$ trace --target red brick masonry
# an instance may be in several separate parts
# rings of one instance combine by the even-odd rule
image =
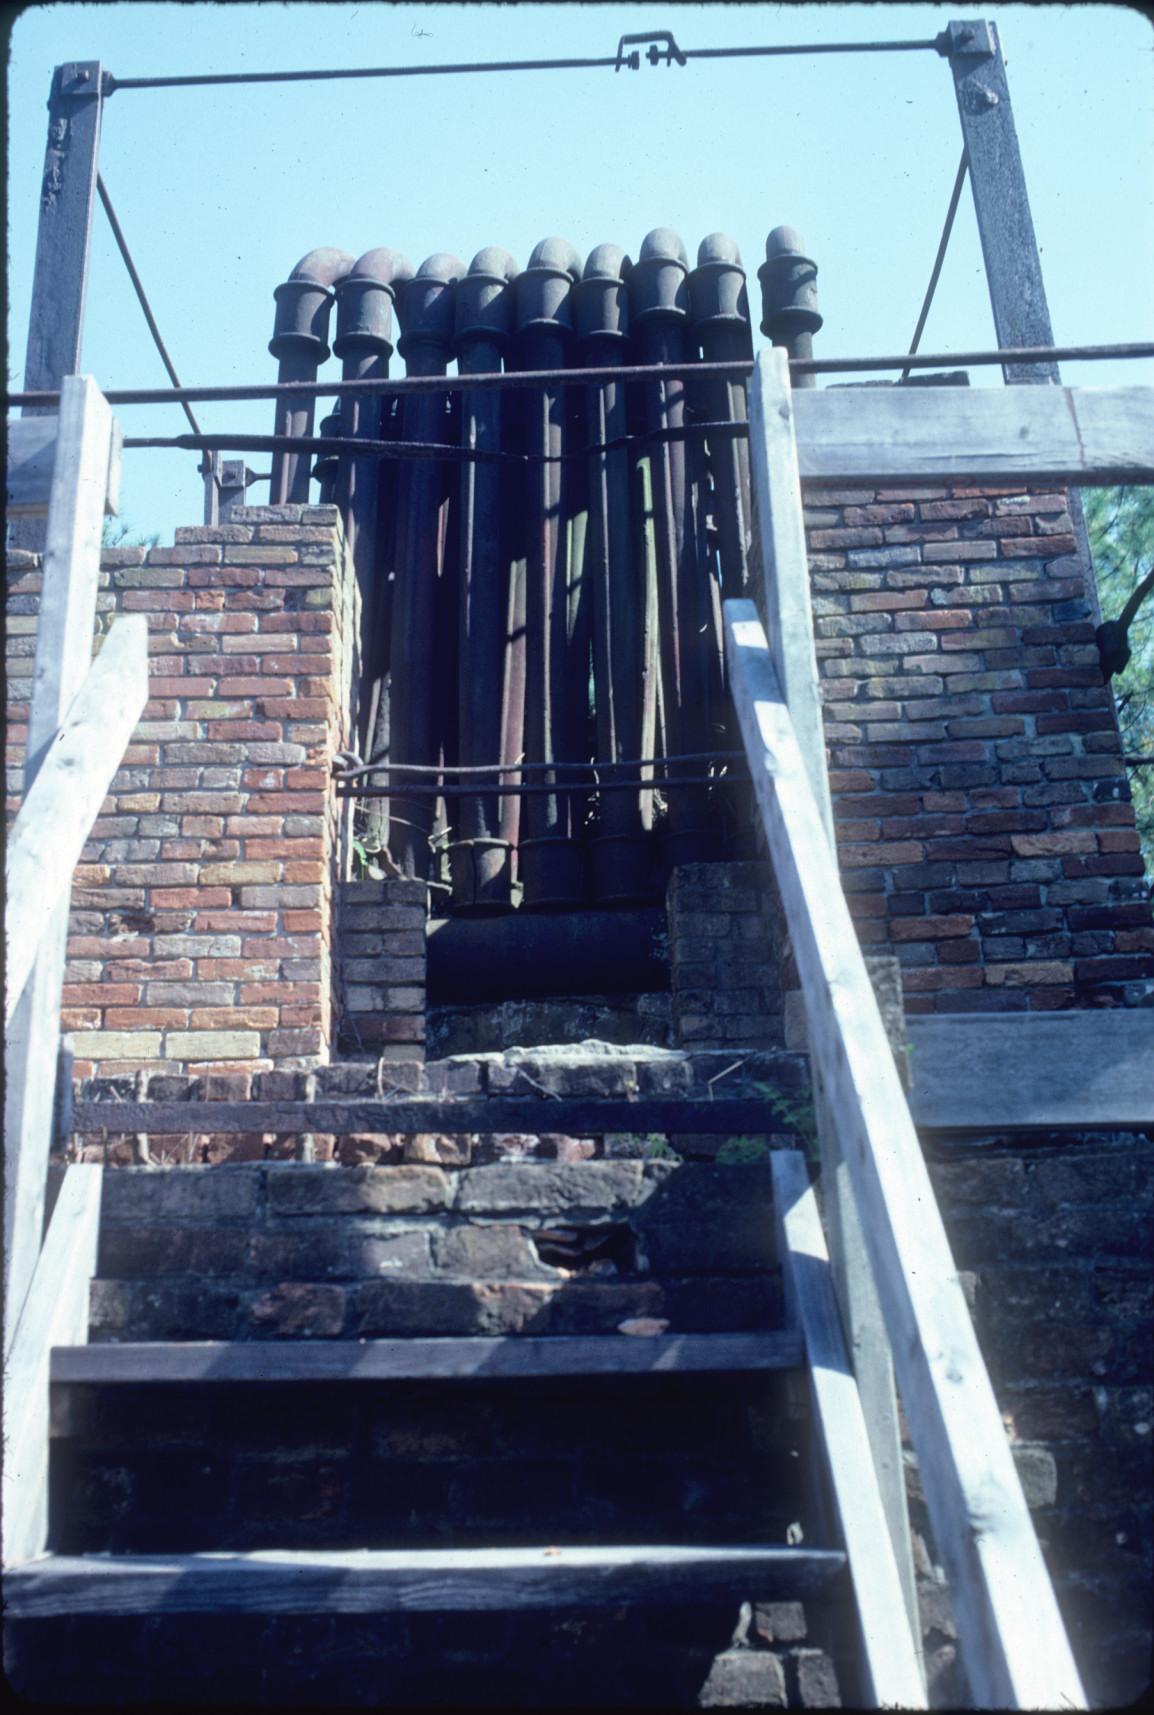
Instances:
[[[814,611],[843,879],[863,943],[894,948],[902,962],[907,1011],[1019,1010],[1138,1003],[1154,989],[1154,929],[1110,691],[1099,671],[1091,608],[1064,492],[955,485],[809,491],[807,515]]]

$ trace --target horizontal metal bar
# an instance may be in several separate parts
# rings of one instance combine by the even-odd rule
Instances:
[[[715,380],[748,378],[754,366],[748,359],[730,362],[559,369],[348,381],[334,379],[309,383],[263,383],[155,389],[135,388],[102,390],[109,403],[115,406],[193,402],[266,400],[291,395],[299,398],[451,392],[476,390],[532,388],[544,385],[600,385],[625,382],[683,379]],[[1154,359],[1154,341],[1104,344],[1024,347],[942,353],[894,354],[863,357],[790,359],[792,375],[914,369],[942,369],[1053,361]],[[41,407],[59,404],[58,390],[27,390],[3,394],[7,405]]]
[[[555,772],[594,771],[598,769],[659,767],[694,762],[713,762],[744,759],[744,749],[620,759],[611,763],[603,760],[578,763],[534,762],[520,761],[503,764],[479,765],[425,765],[398,763],[377,759],[345,769],[333,770],[340,780],[351,780],[374,773],[427,774],[474,777],[487,774],[534,773],[551,770]]]
[[[126,437],[123,443],[126,449],[277,451],[307,452],[360,458],[414,460],[440,459],[458,462],[512,465],[522,468],[536,465],[581,462],[598,453],[621,450],[639,443],[682,441],[704,436],[714,439],[747,438],[750,429],[744,420],[694,422],[672,427],[647,429],[555,454],[521,453],[476,448],[456,443],[365,439],[341,436],[299,436],[232,433],[191,434],[163,437]]]
[[[468,74],[512,71],[620,68],[622,61],[617,56],[453,63],[424,66],[319,69],[277,72],[194,74],[159,77],[119,78],[106,73],[101,92],[106,96],[124,90],[263,83]],[[922,40],[731,47],[680,50],[684,59],[704,59],[927,50],[941,51],[937,39]]]
[[[102,91],[106,96],[124,90],[263,83],[361,79],[519,71],[605,68],[617,65],[616,56],[515,61],[450,63],[427,66],[322,69],[275,72],[194,74],[161,77],[119,78],[107,73]]]
[[[640,791],[659,790],[663,793],[674,787],[726,784],[743,777],[718,775],[693,775],[653,779],[637,778],[620,781],[588,781],[535,784],[503,784],[489,783],[437,785],[398,783],[391,787],[361,787],[338,779],[337,797],[405,799],[413,796],[434,797],[561,795],[575,792]]]

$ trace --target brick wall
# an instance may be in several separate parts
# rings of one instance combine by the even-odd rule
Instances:
[[[1149,1684],[1154,1563],[1151,1536],[1151,1473],[1154,1289],[1151,1255],[1154,1233],[1154,1134],[1154,1127],[1143,1137],[1098,1134],[992,1137],[928,1145],[930,1171],[956,1260],[967,1282],[978,1335],[1089,1699],[1095,1705],[1117,1707],[1138,1699]],[[915,1480],[913,1491],[915,1522],[924,1514]]]
[[[784,1042],[780,909],[768,865],[749,861],[736,863],[683,865],[674,870],[667,891],[670,969],[674,1031],[677,1044],[686,1048],[777,1047]]]
[[[816,631],[843,879],[863,944],[892,947],[902,962],[908,1011],[1020,1010],[1137,1003],[1154,992],[1154,931],[1111,695],[1099,672],[1091,605],[1063,493],[1008,486],[924,486],[848,490],[810,489],[806,512]]]
[[[76,872],[64,996],[63,1027],[74,1034],[78,1075],[157,1068],[190,1072],[306,1066],[326,1057],[331,1030],[330,951],[334,884],[343,866],[339,809],[328,774],[331,755],[346,743],[356,616],[354,586],[335,507],[290,506],[250,508],[220,527],[180,529],[174,547],[105,551],[98,604],[98,631],[118,613],[144,612],[150,629],[150,699]],[[8,556],[9,815],[18,807],[40,580],[38,557],[19,552]]]

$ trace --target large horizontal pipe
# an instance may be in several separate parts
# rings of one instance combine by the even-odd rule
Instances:
[[[539,998],[558,995],[651,993],[669,990],[667,923],[664,908],[568,913],[513,913],[486,917],[460,916],[431,920],[428,933],[428,1000],[431,1005]]]
[[[285,393],[323,397],[372,392],[388,395],[430,391],[455,391],[485,387],[529,388],[547,383],[582,385],[652,379],[654,367],[644,365],[619,368],[549,370],[345,382],[337,378],[323,382],[286,386],[270,383],[162,388],[106,389],[104,395],[110,406],[269,399]],[[969,351],[790,360],[792,374],[867,372],[872,370],[941,369],[1056,361],[1086,361],[1154,358],[1154,342],[1125,342],[1112,344],[1015,347]],[[742,379],[753,373],[751,361],[728,363],[688,363],[662,367],[663,378]],[[58,404],[60,396],[54,389],[4,393],[7,405],[38,407]]]

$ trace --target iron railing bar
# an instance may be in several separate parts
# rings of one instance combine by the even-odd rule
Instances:
[[[358,458],[445,459],[466,463],[494,463],[527,467],[532,465],[587,461],[589,454],[623,449],[638,443],[686,441],[696,437],[747,438],[748,424],[739,420],[687,424],[663,429],[651,429],[620,435],[610,440],[586,445],[578,450],[552,454],[521,453],[484,449],[453,443],[381,440],[336,436],[298,436],[221,433],[162,437],[127,437],[123,443],[126,449],[234,450],[239,451],[287,450],[337,455],[354,452]]]
[[[910,358],[916,355],[932,304],[942,269],[968,169],[968,154],[963,148],[942,231],[926,291],[910,346]],[[899,384],[906,381],[911,371],[908,365],[899,377]]]
[[[522,761],[503,764],[469,765],[412,764],[392,763],[382,760],[359,764],[349,769],[341,769],[334,777],[342,781],[351,781],[369,774],[382,772],[472,777],[491,774],[551,772],[555,773],[588,772],[610,769],[657,767],[694,762],[716,762],[744,759],[744,750],[728,750],[626,759],[614,762],[594,761],[579,763],[528,762]]]
[[[210,73],[152,77],[120,78],[106,72],[102,91],[105,97],[122,90],[396,77],[453,75],[511,71],[622,68],[625,63],[619,54],[610,56],[451,63],[423,66],[317,69],[275,72]],[[942,52],[937,39],[709,48],[679,50],[682,59],[704,59],[927,50]]]
[[[104,182],[102,176],[97,173],[97,191],[116,243],[129,276],[157,351],[175,389],[182,389],[182,384],[167,349]],[[173,401],[180,405],[195,434],[204,433],[187,401],[181,397]]]
[[[745,379],[753,372],[751,360],[727,362],[547,370],[346,381],[334,379],[312,383],[263,383],[154,389],[132,388],[105,390],[105,397],[114,406],[160,404],[183,400],[195,402],[256,401],[277,398],[285,394],[322,397],[377,393],[387,396],[440,391],[451,392],[484,388],[530,388],[550,383],[583,386],[664,378]],[[791,359],[789,365],[792,375],[984,366],[1051,361],[1140,360],[1154,358],[1154,341],[1134,341],[1099,344],[1002,348],[921,354],[900,353],[864,357]],[[9,406],[50,407],[59,403],[59,390],[6,391],[4,398]]]
[[[679,776],[658,780],[642,778],[628,780],[534,783],[526,784],[484,783],[484,795],[497,796],[562,795],[566,793],[598,794],[609,791],[657,791],[664,793],[671,788],[685,786],[728,785],[748,780],[748,774]],[[362,787],[337,779],[337,797],[406,799],[413,796],[450,798],[477,796],[478,784],[422,784],[405,782],[404,786]]]

